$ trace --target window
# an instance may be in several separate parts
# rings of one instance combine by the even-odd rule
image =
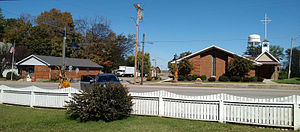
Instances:
[[[267,47],[269,45],[267,44],[263,44],[263,47]]]
[[[34,67],[27,67],[26,70],[26,74],[33,74],[34,72]]]
[[[212,76],[216,76],[216,54],[215,51],[212,55]]]

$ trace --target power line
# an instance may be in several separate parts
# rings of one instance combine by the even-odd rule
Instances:
[[[237,38],[233,38],[231,39],[220,39],[204,40],[160,40],[146,41],[145,43],[153,44],[162,43],[180,43],[184,42],[182,43],[191,42],[206,42],[221,41],[238,41],[243,40],[247,40],[249,39]],[[276,37],[271,37],[271,39],[286,39],[290,37],[291,36],[280,36]]]

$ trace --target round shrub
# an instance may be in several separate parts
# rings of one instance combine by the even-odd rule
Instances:
[[[185,80],[185,76],[181,75],[178,76],[178,81],[184,81]]]
[[[132,110],[132,98],[128,93],[128,88],[123,86],[124,85],[116,84],[109,83],[104,86],[99,86],[87,91],[83,91],[79,94],[74,95],[70,102],[67,102],[67,111],[66,113],[72,118],[70,119],[75,119],[81,121],[81,122],[92,121],[96,121],[100,120],[107,121],[112,121],[125,118],[126,117],[128,117]]]
[[[211,77],[207,80],[210,82],[215,82],[216,80],[216,78],[215,77]]]
[[[279,75],[278,79],[282,80],[283,79],[287,79],[288,77],[288,72],[280,72]]]
[[[197,74],[193,74],[192,76],[192,80],[196,80],[198,77],[198,75]]]
[[[263,82],[264,79],[261,77],[257,77],[257,82]]]
[[[244,82],[250,82],[251,78],[250,80],[250,77],[245,77],[241,80]]]
[[[202,81],[205,81],[207,78],[207,76],[205,75],[201,75],[200,77]]]
[[[229,80],[229,78],[228,77],[223,75],[224,76],[220,76],[219,79],[219,81],[224,82],[228,82]]]
[[[238,82],[241,81],[241,77],[239,76],[232,76],[230,79],[230,81],[234,82]]]
[[[191,81],[193,80],[193,77],[191,75],[187,75],[189,76],[186,76],[186,80]]]
[[[147,77],[147,81],[152,81],[152,77],[148,75]]]
[[[257,77],[257,82],[263,82],[264,79],[261,77]]]
[[[6,76],[6,80],[11,80],[11,74],[13,73],[13,78],[12,79],[14,80],[18,80],[22,78],[18,75],[17,76],[15,72],[9,72],[8,72]]]
[[[250,80],[252,82],[257,82],[257,77],[253,76],[255,77],[251,77]]]

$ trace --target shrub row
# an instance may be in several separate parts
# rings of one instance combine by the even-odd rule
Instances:
[[[263,80],[263,78],[259,77],[247,77],[233,76],[229,77],[225,76],[220,76],[219,79],[219,81],[224,82],[230,82],[228,81],[235,82],[262,82]],[[196,78],[201,78],[201,80],[205,81],[207,79],[206,75],[202,75],[200,76],[196,74],[192,75],[193,76],[189,75],[187,76],[179,75],[178,77],[178,81],[183,81],[185,80],[190,81],[198,79]],[[215,77],[211,77],[207,80],[210,82],[212,82],[216,81],[216,78]]]
[[[260,77],[245,77],[235,76],[231,76],[230,78],[226,76],[220,76],[219,79],[219,81],[224,82],[232,81],[233,82],[242,82],[240,81],[245,82],[262,82],[264,79]]]
[[[201,80],[205,81],[207,79],[206,75],[202,75],[200,76],[196,74],[192,75],[193,76],[189,75],[185,75],[187,76],[181,75],[178,76],[178,81],[185,81],[183,80],[192,81],[198,79],[196,78],[201,78]]]

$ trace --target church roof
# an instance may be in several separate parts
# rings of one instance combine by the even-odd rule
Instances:
[[[235,55],[242,58],[246,59],[253,62],[255,65],[260,65],[262,64],[256,61],[245,57],[234,53],[230,51],[224,49],[214,45],[213,45],[208,47],[204,49],[203,49],[191,54],[186,56],[179,59],[177,59],[177,63],[178,62],[182,60],[193,56],[209,50],[214,48],[217,49],[218,49],[229,54]],[[175,63],[175,61],[170,62],[173,63]]]
[[[191,54],[178,59],[177,58],[177,62],[178,62],[184,59],[192,57],[196,55],[204,52],[214,48],[222,51],[228,54],[235,55],[248,60],[253,62],[254,64],[254,65],[271,64],[280,64],[280,61],[273,56],[273,55],[266,51],[260,54],[259,56],[255,57],[246,57],[236,54],[232,52],[219,47],[214,45],[208,47],[204,49],[203,49]],[[174,61],[170,62],[173,64],[176,62]]]

